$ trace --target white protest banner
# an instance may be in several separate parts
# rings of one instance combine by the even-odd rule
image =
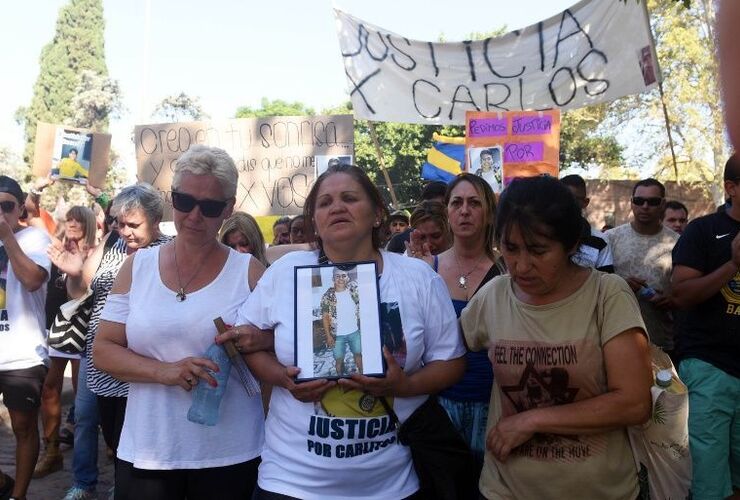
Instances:
[[[135,144],[138,179],[151,184],[162,193],[167,203],[165,219],[171,218],[171,184],[176,160],[194,144],[203,144],[223,148],[234,159],[239,175],[235,209],[255,216],[272,215],[294,215],[302,213],[305,199],[316,178],[317,159],[326,162],[335,157],[340,159],[353,156],[353,117],[349,115],[293,117],[274,117],[255,119],[236,119],[219,122],[199,122],[141,125],[135,127]]]
[[[439,43],[415,41],[365,22],[339,10],[335,10],[339,39],[355,117],[368,120],[428,124],[465,124],[465,111],[492,111],[570,109],[611,101],[622,96],[643,92],[656,86],[659,75],[644,2],[609,0],[584,0],[559,14],[523,29],[485,40],[454,43]],[[491,3],[490,17],[495,18],[495,5]]]

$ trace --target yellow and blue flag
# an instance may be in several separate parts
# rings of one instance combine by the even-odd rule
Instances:
[[[422,165],[421,174],[422,179],[438,181],[449,183],[462,171],[465,163],[465,137],[449,137],[434,133],[433,136],[434,143],[427,153],[427,161]]]

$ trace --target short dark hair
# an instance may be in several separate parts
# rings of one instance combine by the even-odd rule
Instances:
[[[371,202],[380,213],[381,218],[379,226],[373,229],[372,238],[372,243],[375,249],[380,249],[385,238],[386,224],[388,217],[388,210],[381,195],[374,184],[369,178],[364,170],[356,166],[347,164],[331,165],[317,178],[305,200],[303,217],[305,217],[304,230],[307,242],[316,241],[319,247],[322,248],[322,243],[315,230],[314,217],[319,189],[323,182],[332,175],[342,173],[348,175],[358,182],[363,190],[368,196]]]
[[[275,220],[273,224],[273,229],[278,225],[284,224],[288,226],[289,227],[290,226],[291,218],[288,216],[282,216]]]
[[[740,181],[740,159],[735,152],[727,161],[725,165],[724,173],[723,178],[726,181],[731,181],[736,182]]]
[[[688,217],[688,210],[686,206],[682,203],[678,201],[674,200],[671,200],[666,202],[666,209],[679,210],[683,210],[687,215]]]
[[[632,194],[633,197],[637,189],[639,186],[648,187],[654,186],[659,188],[662,198],[665,198],[666,193],[665,186],[659,181],[653,178],[649,178],[638,181],[633,187]]]
[[[292,218],[289,222],[289,229],[293,230],[292,229],[292,228],[295,222],[300,221],[305,219],[305,216],[300,214]]]
[[[586,184],[584,179],[579,175],[575,174],[571,174],[561,178],[560,182],[566,186],[571,187],[582,190],[586,193]]]
[[[79,154],[78,150],[75,148],[71,148],[68,152],[68,154],[72,152],[76,153],[74,154]]]
[[[425,185],[422,191],[421,198],[423,200],[431,200],[435,198],[442,198],[445,196],[447,189],[447,184],[441,181],[432,181]]]
[[[496,239],[499,245],[508,238],[513,227],[518,227],[526,241],[537,235],[561,243],[566,251],[573,250],[579,244],[583,231],[583,220],[580,208],[570,190],[557,179],[549,176],[535,176],[537,177],[515,178],[503,192],[499,201],[496,222]]]

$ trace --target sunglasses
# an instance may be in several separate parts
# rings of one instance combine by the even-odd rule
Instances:
[[[643,206],[646,202],[649,206],[654,207],[659,206],[664,199],[660,197],[632,197],[632,203],[637,206]]]
[[[14,201],[3,201],[1,202],[0,203],[0,210],[5,213],[12,213],[16,206],[16,202]]]
[[[185,213],[189,213],[197,206],[199,207],[202,215],[211,218],[219,217],[227,205],[226,201],[207,199],[199,200],[188,194],[172,191],[172,203],[175,210]]]

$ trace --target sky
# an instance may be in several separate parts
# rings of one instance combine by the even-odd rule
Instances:
[[[464,40],[473,32],[489,32],[505,26],[510,30],[527,26],[561,11],[576,0],[519,0],[515,2],[472,0],[445,1],[437,0],[318,0],[276,0],[261,2],[250,0],[104,0],[106,60],[111,78],[118,80],[123,92],[125,109],[120,118],[112,121],[113,146],[123,158],[133,162],[133,125],[150,123],[154,106],[165,97],[182,92],[199,97],[206,112],[214,119],[231,118],[240,106],[258,106],[263,97],[302,102],[317,109],[339,104],[348,99],[346,78],[343,70],[332,8],[336,7],[364,20],[411,39],[436,41],[442,34],[447,41]],[[3,10],[4,23],[0,35],[3,75],[0,79],[0,147],[8,147],[19,153],[23,150],[22,130],[13,119],[16,108],[30,105],[41,50],[53,37],[58,10],[69,0],[34,0],[14,3],[12,9]]]

